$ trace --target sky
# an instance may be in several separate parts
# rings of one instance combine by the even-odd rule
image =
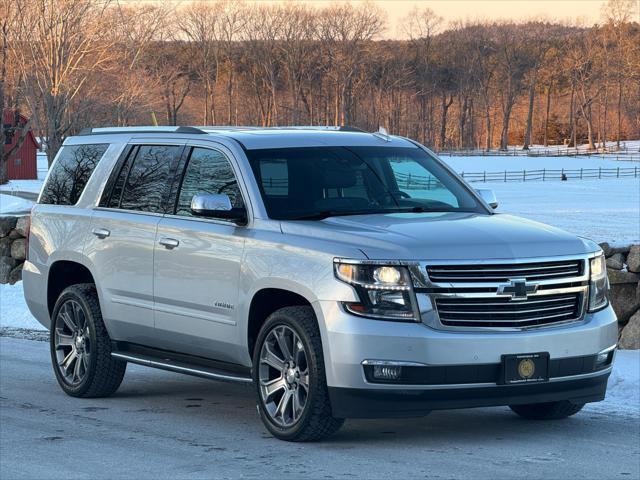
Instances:
[[[383,37],[390,38],[402,38],[405,34],[401,24],[404,17],[416,7],[420,8],[429,8],[444,19],[444,26],[451,22],[470,20],[509,20],[520,21],[530,19],[543,19],[551,21],[558,21],[584,25],[591,25],[602,21],[602,9],[607,0],[412,0],[368,0],[386,12],[388,21],[388,28]],[[271,4],[289,1],[297,1],[319,6],[330,4],[337,0],[245,0],[249,3],[260,3]],[[116,0],[121,3],[170,2],[180,6],[195,0]],[[356,4],[366,0],[346,0]],[[640,0],[635,0],[638,4],[636,11],[640,12]]]
[[[415,7],[422,8],[429,8],[444,19],[445,23],[461,20],[524,20],[532,18],[543,18],[548,20],[584,23],[590,25],[600,20],[602,7],[606,2],[602,0],[413,0],[369,0],[387,12],[389,26],[384,37],[394,38],[403,36],[401,22],[404,17]],[[306,0],[311,4],[321,6],[334,0]],[[277,3],[281,0],[250,0],[250,3]],[[355,4],[361,0],[350,0]]]

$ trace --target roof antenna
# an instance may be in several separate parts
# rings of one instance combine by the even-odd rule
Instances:
[[[388,133],[386,129],[382,126],[380,126],[377,132],[371,133],[375,136],[387,142],[391,142],[391,138]]]

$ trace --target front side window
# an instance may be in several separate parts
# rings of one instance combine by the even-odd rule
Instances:
[[[314,147],[309,148],[258,149],[247,152],[252,169],[257,179],[268,214],[272,219],[289,220],[320,219],[328,216],[386,213],[460,212],[489,213],[476,199],[465,185],[448,172],[443,166],[422,149],[411,147]]]
[[[187,166],[180,190],[176,212],[177,215],[192,216],[190,208],[193,196],[200,194],[224,194],[228,195],[234,208],[240,208],[244,206],[238,183],[230,163],[226,157],[219,151],[201,148],[193,148]]]
[[[62,147],[48,177],[41,194],[40,203],[62,205],[75,205],[79,199],[90,177],[98,163],[110,144],[94,144],[92,145],[75,145]]]
[[[101,206],[154,213],[165,213],[166,203],[169,193],[174,172],[183,150],[183,146],[163,145],[141,145],[133,148],[128,155],[115,180],[111,192],[103,197]]]

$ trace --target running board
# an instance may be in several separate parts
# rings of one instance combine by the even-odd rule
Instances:
[[[129,362],[145,366],[209,379],[221,381],[247,383],[252,383],[252,378],[248,375],[244,375],[237,372],[231,372],[203,365],[195,365],[168,358],[159,358],[131,351],[122,352],[116,351],[111,353],[112,357]]]

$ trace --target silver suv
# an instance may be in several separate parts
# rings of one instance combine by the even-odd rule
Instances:
[[[289,441],[319,440],[337,431],[346,418],[425,416],[430,410],[505,405],[524,418],[560,419],[577,413],[585,403],[603,400],[617,342],[617,319],[608,303],[606,269],[600,248],[590,241],[541,224],[493,211],[497,204],[489,192],[475,192],[429,150],[409,139],[342,128],[239,128],[149,127],[90,129],[66,140],[52,167],[31,218],[28,259],[24,267],[24,292],[31,312],[50,332],[51,359],[57,380],[65,393],[82,398],[113,395],[123,379],[127,362],[220,380],[254,383],[260,417],[273,436]]]

